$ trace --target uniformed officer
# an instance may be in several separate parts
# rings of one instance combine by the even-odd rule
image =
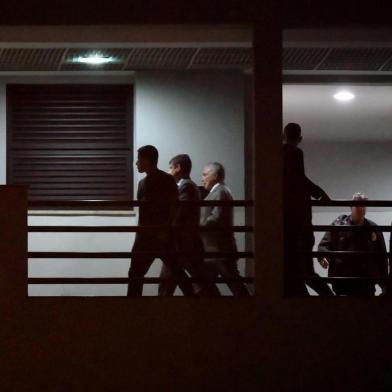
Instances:
[[[318,251],[350,251],[373,252],[386,252],[386,248],[383,233],[377,230],[377,224],[365,218],[366,210],[366,206],[352,206],[350,215],[342,215],[333,221],[332,225],[336,226],[357,225],[374,228],[371,230],[367,229],[354,231],[346,231],[342,227],[342,231],[334,232],[326,232],[319,244]],[[318,260],[323,268],[328,268],[328,276],[333,277],[351,277],[378,278],[386,278],[388,275],[388,258],[385,256],[366,254],[361,255],[355,255],[335,257],[323,257]],[[375,283],[367,281],[353,280],[333,283],[333,289],[337,295],[364,296],[375,296]],[[366,197],[361,193],[355,193],[352,200],[366,200]],[[385,290],[385,284],[380,284],[383,291]]]

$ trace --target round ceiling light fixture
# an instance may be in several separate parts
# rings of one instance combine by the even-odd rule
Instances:
[[[113,57],[109,56],[105,56],[101,54],[97,53],[96,53],[84,56],[80,56],[74,59],[73,62],[80,63],[84,64],[97,65],[105,64],[114,62],[115,60]]]
[[[354,99],[355,97],[355,95],[349,91],[345,90],[343,90],[338,92],[332,97],[337,100],[341,102],[348,102]]]

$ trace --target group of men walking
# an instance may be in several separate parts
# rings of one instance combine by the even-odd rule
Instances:
[[[309,296],[306,284],[314,290],[321,296],[343,295],[348,296],[375,296],[375,284],[379,283],[383,295],[388,292],[385,282],[390,269],[388,257],[385,256],[386,249],[383,234],[377,229],[377,225],[366,218],[366,207],[357,205],[351,207],[350,214],[342,214],[332,222],[332,226],[342,226],[341,230],[327,231],[317,247],[319,252],[352,252],[350,253],[339,253],[318,258],[320,265],[328,271],[328,277],[340,278],[333,281],[332,288],[316,274],[314,270],[312,252],[315,241],[312,226],[311,198],[326,201],[331,200],[322,189],[307,178],[305,174],[303,152],[298,146],[302,139],[300,126],[295,123],[288,123],[284,129],[283,137],[284,171],[284,244],[285,296]],[[353,194],[353,200],[366,200],[366,196],[361,193]],[[357,226],[357,230],[346,230],[343,226]]]
[[[143,279],[156,258],[162,259],[161,281],[159,291],[159,296],[173,296],[177,284],[185,296],[219,296],[220,292],[215,282],[217,276],[224,278],[234,296],[249,296],[246,285],[241,281],[237,265],[237,249],[233,231],[233,207],[229,205],[206,206],[200,207],[199,203],[202,199],[199,188],[190,178],[192,163],[189,156],[185,154],[177,155],[170,160],[168,174],[158,168],[158,150],[153,146],[147,145],[138,149],[138,156],[136,164],[139,173],[146,173],[145,177],[138,183],[137,200],[143,202],[139,208],[139,225],[143,229],[137,232],[132,251],[133,255],[129,271],[128,297],[141,296],[143,292]],[[206,195],[205,200],[224,202],[233,200],[230,190],[225,185],[225,169],[218,161],[206,165],[202,174],[202,182]],[[207,253],[218,254],[210,258]],[[206,229],[201,232],[200,227]]]

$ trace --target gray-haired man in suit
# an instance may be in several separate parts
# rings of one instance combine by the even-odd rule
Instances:
[[[232,229],[233,225],[233,206],[206,206],[201,208],[201,218],[200,222],[201,226],[227,228],[227,231],[206,231],[202,233],[202,238],[205,252],[237,252],[237,247]],[[249,296],[249,293],[244,283],[237,279],[240,277],[237,267],[237,256],[206,258],[209,268],[213,277],[220,275],[227,279],[227,283],[234,296]],[[213,162],[206,165],[202,173],[202,183],[206,191],[209,192],[205,199],[211,201],[229,201],[233,200],[231,192],[224,183],[225,177],[225,171],[224,166],[217,162]]]

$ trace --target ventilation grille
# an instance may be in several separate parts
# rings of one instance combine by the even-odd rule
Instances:
[[[390,71],[392,67],[392,48],[284,48],[283,53],[283,70],[295,70],[302,71],[311,70],[334,71]]]
[[[138,48],[41,48],[36,49],[28,48],[0,48],[0,71],[111,71],[157,69],[190,69],[194,68],[219,69],[233,68],[240,69],[248,69],[252,64],[252,48],[192,48],[188,47],[174,48]],[[333,71],[392,71],[392,48],[365,48],[294,47],[284,48],[282,62],[284,70],[313,71],[311,70]],[[97,65],[80,64],[74,61],[77,57],[89,55],[97,53],[116,59],[113,63]]]
[[[339,70],[362,71],[374,71],[379,70],[392,55],[392,49],[386,48],[336,48],[331,50],[331,51],[319,67],[320,70]]]
[[[198,51],[191,65],[197,67],[197,66],[206,67],[213,65],[217,65],[233,67],[239,67],[246,66],[251,64],[251,50],[246,48],[203,48]]]
[[[251,63],[251,50],[244,48],[195,48],[184,47],[180,48],[82,48],[38,49],[22,48],[18,49],[0,48],[0,71],[110,71],[152,69],[185,69],[195,67],[215,68],[236,67],[248,67]],[[75,62],[76,58],[96,53],[108,57],[113,57],[114,62],[105,64],[93,65]]]
[[[56,70],[60,65],[66,49],[18,49],[10,48],[8,49],[0,49],[0,71],[39,71]]]
[[[329,50],[326,48],[285,48],[283,51],[283,68],[286,70],[294,70],[298,69],[305,70],[312,70],[316,68],[326,56]]]
[[[196,49],[190,48],[135,48],[130,54],[126,67],[126,69],[149,69],[153,68],[160,69],[160,68],[183,69],[187,68],[190,63],[192,58],[196,51]]]

